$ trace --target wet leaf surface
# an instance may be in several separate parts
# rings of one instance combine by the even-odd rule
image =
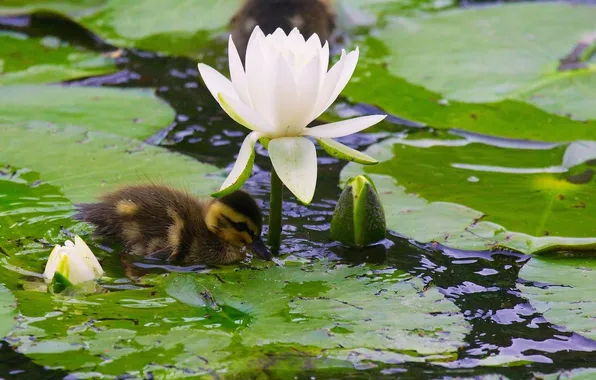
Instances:
[[[591,339],[596,339],[596,276],[596,263],[594,259],[559,259],[533,258],[520,270],[520,278],[523,282],[518,284],[518,288],[534,308],[550,322],[560,327],[565,331],[575,332]]]
[[[17,84],[52,83],[72,79],[105,74],[112,72],[116,69],[112,60],[99,54],[90,52],[70,45],[54,37],[36,38],[29,38],[24,34],[8,32],[0,32],[0,85]]]
[[[15,324],[16,310],[16,301],[12,294],[4,285],[0,284],[0,338],[5,337],[12,329]]]
[[[118,89],[28,85],[0,86],[0,123],[5,124],[22,126],[33,125],[50,125],[73,126],[110,133],[121,136],[142,139],[150,137],[172,121],[174,117],[172,109],[165,103],[154,96],[152,90],[138,89],[130,89],[124,90]],[[37,111],[34,115],[30,112],[32,107]],[[14,149],[19,149],[15,143]]]
[[[427,17],[401,19],[397,18],[390,20],[379,35],[380,40],[385,41],[392,57],[387,68],[390,73],[441,94],[447,99],[465,102],[481,103],[494,102],[506,99],[521,99],[537,105],[547,111],[568,114],[580,119],[596,119],[596,96],[590,89],[596,75],[592,67],[573,71],[557,72],[559,60],[566,56],[585,35],[593,31],[596,7],[567,4],[530,4],[526,3],[495,6],[443,12]],[[439,37],[444,43],[435,43]]]
[[[383,162],[376,166],[363,168],[350,164],[341,172],[344,180],[363,171],[372,174],[386,210],[389,229],[421,242],[435,242],[456,248],[478,250],[506,247],[525,253],[533,253],[564,248],[590,251],[596,247],[596,223],[590,222],[595,182],[591,177],[582,182],[574,180],[575,174],[588,170],[584,160],[592,156],[589,144],[571,144],[539,149],[516,149],[512,146],[493,146],[473,140],[390,139],[368,148],[368,153]]]
[[[173,365],[179,371],[197,375],[224,371],[231,376],[248,372],[259,373],[272,353],[280,357],[277,364],[285,363],[284,375],[296,374],[306,368],[348,367],[366,362],[448,361],[453,358],[469,327],[452,303],[446,300],[435,288],[425,289],[421,281],[398,270],[369,267],[352,267],[320,264],[305,266],[288,263],[285,267],[228,268],[197,274],[173,274],[144,279],[146,289],[129,290],[76,299],[54,298],[30,292],[18,292],[23,316],[20,324],[10,338],[19,350],[41,364],[78,371],[94,368],[93,373],[118,374],[134,371],[162,371]],[[77,351],[77,359],[59,354]],[[195,301],[201,298],[207,300],[207,305]],[[181,377],[170,372],[171,379]]]

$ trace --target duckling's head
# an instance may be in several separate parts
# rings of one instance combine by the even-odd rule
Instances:
[[[220,198],[214,199],[210,204],[207,211],[205,219],[206,224],[210,231],[226,242],[237,247],[247,247],[265,260],[271,260],[271,254],[261,239],[262,223],[262,214],[260,209],[256,202],[248,193],[239,190]]]

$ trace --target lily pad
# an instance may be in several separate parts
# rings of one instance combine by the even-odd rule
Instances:
[[[81,19],[82,24],[98,34],[111,43],[121,46],[128,46],[184,55],[192,55],[197,52],[201,45],[208,41],[211,33],[215,31],[223,31],[233,14],[241,5],[241,0],[223,0],[198,3],[193,0],[178,0],[175,5],[159,0],[108,0],[100,12],[90,17]]]
[[[17,348],[38,363],[52,367],[63,367],[70,371],[85,371],[87,367],[106,375],[120,375],[134,368],[142,372],[167,373],[170,378],[211,373],[234,376],[260,373],[269,361],[268,356],[275,355],[277,364],[284,376],[315,368],[344,368],[363,363],[401,362],[448,361],[455,358],[469,327],[457,308],[434,288],[426,289],[420,280],[402,272],[383,268],[334,266],[327,263],[302,266],[235,268],[219,269],[197,275],[174,274],[145,278],[144,288],[92,296],[78,300],[55,298],[33,292],[17,292],[24,319],[9,339]],[[77,351],[76,359],[63,353]],[[196,301],[200,298],[207,299],[206,304]],[[173,288],[177,298],[170,298]]]
[[[388,228],[421,242],[437,242],[453,248],[481,250],[504,247],[527,253],[534,253],[562,249],[587,250],[596,248],[596,221],[592,213],[596,182],[590,175],[591,166],[580,161],[592,156],[584,151],[578,152],[577,145],[551,147],[550,149],[518,149],[492,146],[469,140],[422,140],[390,139],[369,148],[366,153],[383,162],[373,167],[361,167],[350,164],[343,170],[341,176],[344,181],[364,170],[374,180],[385,209]],[[573,168],[563,167],[564,157],[567,151],[567,163],[576,163]]]
[[[596,339],[596,260],[592,259],[571,258],[559,259],[533,258],[524,265],[519,275],[526,283],[517,284],[518,288],[536,310],[543,315],[548,321],[565,329],[585,336],[592,339]]]
[[[381,40],[386,42],[392,58],[387,61],[389,72],[441,94],[446,98],[466,102],[494,102],[506,99],[520,99],[536,105],[548,111],[571,115],[581,119],[596,119],[596,95],[590,90],[596,82],[596,71],[590,67],[573,71],[558,72],[559,60],[566,56],[587,33],[593,31],[596,17],[596,6],[558,3],[525,3],[447,11],[417,18],[392,18],[378,35]]]
[[[51,10],[72,15],[76,15],[88,11],[105,3],[105,0],[3,0],[0,4],[0,14],[19,14],[39,10]]]
[[[6,336],[12,329],[15,323],[16,311],[16,301],[11,293],[4,285],[0,284],[0,339]]]
[[[352,101],[373,104],[392,114],[421,124],[443,129],[460,129],[492,136],[554,142],[567,142],[577,139],[596,140],[596,129],[593,121],[581,122],[546,112],[534,106],[518,100],[506,100],[485,104],[448,100],[439,93],[428,90],[390,72],[388,68],[394,59],[387,45],[391,42],[368,37],[357,43],[361,48],[361,56],[355,74],[342,93]]]
[[[589,380],[593,379],[596,374],[596,369],[592,368],[576,368],[571,370],[565,370],[550,374],[545,374],[539,373],[534,375],[536,378],[542,380]]]
[[[178,55],[201,57],[200,50],[217,34],[224,31],[234,13],[242,4],[241,0],[222,0],[198,3],[194,0],[178,0],[174,6],[170,3],[159,0],[89,0],[75,5],[75,1],[51,1],[30,3],[19,0],[12,0],[7,4],[0,5],[0,14],[9,14],[44,9],[66,12],[78,22],[111,44],[123,47],[131,47],[156,51]]]
[[[33,38],[17,33],[0,32],[0,85],[13,84],[47,83],[56,82],[83,77],[106,74],[115,71],[115,66],[112,60],[96,53],[89,52],[69,45],[53,37]]]
[[[19,125],[25,125],[35,122],[47,125],[54,124],[65,126],[72,125],[92,130],[113,133],[121,136],[142,139],[147,138],[167,126],[173,121],[175,114],[169,105],[155,97],[152,90],[54,86],[30,85],[12,85],[10,86],[0,86],[0,124]]]

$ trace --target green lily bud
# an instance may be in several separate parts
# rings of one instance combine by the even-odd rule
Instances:
[[[349,179],[337,203],[331,223],[331,238],[335,240],[348,245],[365,246],[376,242],[385,238],[386,234],[386,222],[383,208],[375,186],[371,178],[365,175],[360,175]]]

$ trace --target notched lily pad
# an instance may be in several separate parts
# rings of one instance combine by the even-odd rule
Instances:
[[[561,3],[541,4],[524,3],[472,8],[444,12],[418,18],[400,19],[391,19],[382,30],[380,38],[388,43],[391,53],[400,59],[389,59],[389,72],[442,94],[449,99],[468,102],[492,102],[508,99],[519,99],[532,103],[545,110],[584,119],[596,119],[596,97],[590,89],[596,84],[596,73],[590,68],[561,72],[557,70],[560,61],[582,38],[584,34],[593,31],[596,10],[593,6]],[[439,34],[443,43],[436,43]]]

